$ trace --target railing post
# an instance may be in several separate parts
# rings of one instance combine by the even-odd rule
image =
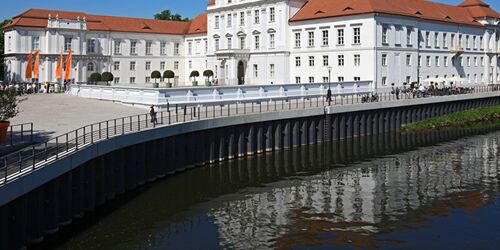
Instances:
[[[131,132],[133,129],[133,118],[131,115],[129,118],[129,128]]]
[[[186,122],[187,109],[186,105],[184,105],[183,112],[183,122]]]
[[[57,137],[55,138],[56,142],[56,159],[60,158],[59,157],[58,155],[59,153],[59,145],[58,138],[60,137]]]
[[[94,135],[93,126],[95,124],[91,124],[91,135],[90,133],[91,137],[90,135],[91,139],[91,144],[95,143],[94,142],[94,140],[93,133]]]
[[[21,124],[21,142],[24,142],[24,124]]]
[[[122,135],[124,135],[125,131],[124,132],[125,127],[124,122],[125,118],[123,116],[122,119]]]
[[[33,170],[34,170],[36,165],[35,154],[35,146],[32,146],[32,158]]]
[[[19,173],[23,172],[22,171],[22,161],[23,163],[22,159],[22,155],[20,150],[18,154],[19,160]]]
[[[160,116],[161,120],[161,123],[163,126],[164,122],[164,118],[163,120],[164,115],[164,111],[162,111],[160,112],[161,118]]]
[[[168,110],[168,123],[170,126],[171,122],[171,112],[172,111]]]
[[[200,106],[196,107],[198,108],[198,120],[201,120],[201,114],[200,116],[201,108]]]
[[[8,179],[8,169],[7,162],[7,158],[4,158],[4,164],[5,174],[5,178],[4,183],[6,183]]]
[[[10,146],[13,146],[13,126],[10,126]]]
[[[227,107],[228,105],[228,118],[230,115],[230,103],[228,103]]]
[[[98,132],[99,136],[99,140],[103,139],[102,138],[102,129],[101,122],[98,123],[99,133]]]
[[[70,151],[69,150],[69,143],[68,139],[69,139],[68,133],[65,134],[66,140],[66,152]]]
[[[106,135],[107,137],[105,138],[109,139],[109,121],[106,121]]]
[[[49,160],[48,159],[47,144],[47,142],[45,142],[44,145],[44,151],[45,161]]]
[[[78,151],[78,129],[76,129],[75,132],[75,151]]]
[[[138,121],[138,131],[141,131],[140,124],[140,115],[137,116],[138,120],[137,123]],[[147,123],[147,120],[146,121]]]
[[[30,142],[33,142],[33,123],[30,123]]]

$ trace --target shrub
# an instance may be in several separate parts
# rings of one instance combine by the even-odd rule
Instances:
[[[158,78],[159,80],[161,77],[161,73],[158,71],[153,71],[151,74],[151,78],[154,79],[155,79],[155,84]]]
[[[195,70],[196,71],[192,71],[190,75],[190,77],[193,77],[195,82],[196,82],[196,77],[199,77],[200,76],[199,72]]]
[[[109,85],[109,82],[113,81],[114,77],[114,75],[110,72],[104,72],[101,77],[102,79],[100,80],[107,82]]]
[[[5,90],[0,90],[0,121],[7,121],[11,118],[15,117],[19,112],[18,105],[20,101],[20,100],[17,99],[17,94],[15,89],[14,88],[10,88]]]
[[[97,73],[92,73],[90,77],[90,82],[92,83],[96,83],[101,81],[102,79],[102,78],[101,74],[96,72]]]

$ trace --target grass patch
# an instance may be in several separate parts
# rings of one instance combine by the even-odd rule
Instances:
[[[403,131],[417,131],[433,129],[440,128],[472,126],[482,123],[500,121],[500,104],[499,106],[489,107],[482,108],[453,113],[453,114],[443,116],[429,119],[410,124],[403,127]]]

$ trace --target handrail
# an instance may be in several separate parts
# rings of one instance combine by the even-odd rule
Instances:
[[[6,144],[10,146],[14,146],[15,144],[14,133],[19,131],[20,142],[24,142],[28,141],[29,142],[33,142],[33,124],[32,122],[30,123],[26,123],[10,125],[7,132],[8,133],[7,137],[8,139],[4,143],[0,145],[1,146],[4,144]],[[18,128],[19,126],[20,130],[16,130],[15,128]],[[29,140],[25,140],[25,138],[29,138]],[[27,128],[27,130],[24,129]]]
[[[45,142],[37,144],[6,156],[0,157],[0,187],[5,184],[61,158],[65,157],[96,143],[115,137],[158,127],[205,119],[211,119],[222,117],[238,116],[248,114],[254,114],[284,110],[294,110],[324,107],[332,105],[345,105],[362,103],[362,95],[354,94],[349,96],[339,95],[328,101],[325,97],[275,100],[263,102],[222,103],[218,105],[189,107],[176,105],[169,107],[164,111],[158,112],[156,116],[156,121],[152,120],[149,114],[133,115],[91,124],[77,129],[51,139]],[[491,85],[487,86],[478,86],[465,94],[469,94],[500,91],[498,86]],[[397,97],[394,93],[380,93],[376,102],[396,101]],[[401,93],[398,99],[414,99],[412,95]]]

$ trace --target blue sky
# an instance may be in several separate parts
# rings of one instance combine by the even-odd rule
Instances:
[[[30,8],[54,9],[63,10],[80,11],[92,14],[109,15],[148,18],[152,18],[154,14],[165,9],[170,9],[174,12],[191,18],[205,11],[207,0],[13,0],[7,1],[1,2],[0,19],[6,19],[16,15]],[[500,12],[500,0],[483,0],[498,12]],[[457,5],[463,0],[432,0],[434,1]]]

